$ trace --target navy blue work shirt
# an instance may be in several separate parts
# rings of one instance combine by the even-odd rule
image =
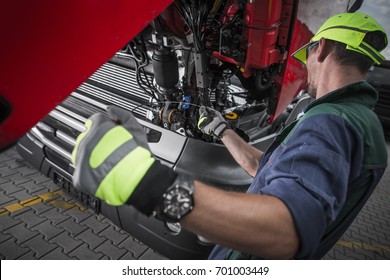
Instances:
[[[367,146],[380,146],[379,149],[385,149],[385,155],[379,160],[374,161],[384,165],[370,169],[376,175],[369,178],[375,186],[383,174],[387,161],[386,149],[384,140],[379,141],[379,145],[364,139],[364,133],[356,123],[371,122],[370,118],[357,121],[353,120],[355,114],[362,110],[372,110],[371,105],[376,103],[377,92],[364,81],[344,88],[316,101],[309,109],[322,104],[325,107],[332,103],[338,104],[328,108],[340,107],[336,113],[326,113],[314,114],[299,121],[293,128],[293,133],[287,131],[280,142],[275,141],[261,159],[259,168],[253,182],[249,188],[248,193],[274,196],[283,201],[292,214],[300,240],[300,249],[294,258],[301,259],[310,258],[330,224],[335,221],[350,194],[351,183],[361,176],[365,161]],[[216,245],[208,259],[241,258],[257,259],[262,256],[253,256]],[[367,124],[367,127],[380,125],[374,116],[374,124]],[[350,104],[358,104],[355,109]],[[235,257],[230,256],[235,252]]]

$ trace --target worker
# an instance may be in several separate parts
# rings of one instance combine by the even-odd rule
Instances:
[[[96,114],[86,121],[86,131],[79,136],[71,158],[76,167],[73,179],[76,188],[90,193],[112,205],[132,205],[146,215],[154,214],[161,220],[181,223],[183,227],[217,244],[210,255],[210,259],[319,259],[335,244],[348,227],[378,183],[387,165],[387,152],[382,127],[373,109],[378,97],[377,92],[363,79],[373,64],[380,64],[384,58],[380,52],[387,46],[387,36],[382,27],[371,17],[362,13],[342,13],[329,18],[319,29],[310,42],[291,55],[307,66],[308,75],[308,93],[317,99],[306,108],[303,116],[284,129],[265,153],[246,143],[229,127],[221,113],[209,108],[199,108],[199,128],[202,132],[219,137],[236,160],[254,179],[246,193],[228,192],[208,185],[200,181],[174,171],[154,158],[149,149],[144,131],[131,113],[116,107],[108,107],[108,115]]]

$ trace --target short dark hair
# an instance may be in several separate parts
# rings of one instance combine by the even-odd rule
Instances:
[[[333,41],[334,43],[335,57],[339,64],[344,65],[348,65],[357,67],[361,72],[361,73],[365,74],[375,62],[367,56],[351,50],[346,49],[346,44],[339,42]],[[364,38],[363,41],[367,43],[377,50],[382,51],[387,45],[386,37],[383,32],[377,31],[373,31],[367,33]]]

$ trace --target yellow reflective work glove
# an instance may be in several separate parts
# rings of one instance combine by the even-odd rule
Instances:
[[[108,204],[116,206],[130,204],[146,215],[152,214],[164,192],[174,181],[177,176],[172,169],[162,164],[154,158],[149,149],[145,133],[143,129],[131,113],[118,107],[110,106],[107,110],[108,116],[100,113],[95,114],[85,122],[86,130],[78,136],[72,155],[72,162],[75,166],[75,171],[73,175],[73,185],[78,189],[90,193],[103,200]]]
[[[203,133],[214,136],[219,137],[221,137],[222,134],[225,129],[229,127],[226,121],[220,112],[215,110],[211,108],[206,108],[205,106],[201,106],[199,109],[199,114],[198,127]]]

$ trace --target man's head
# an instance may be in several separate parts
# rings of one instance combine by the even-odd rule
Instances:
[[[320,61],[324,57],[331,53],[332,60],[339,66],[353,68],[364,77],[365,74],[373,64],[380,64],[384,59],[383,55],[380,53],[388,44],[386,33],[376,20],[366,14],[360,13],[343,13],[331,17],[321,26],[310,42],[292,54],[292,57],[308,66],[308,83],[311,94],[315,98],[317,83],[316,79],[318,69],[315,64],[311,65],[308,60],[317,59]],[[321,51],[318,56],[308,56],[317,49]]]
[[[380,52],[386,47],[388,42],[385,31],[377,21],[371,17],[363,13],[342,13],[331,17],[322,25],[310,41],[310,42],[292,54],[294,58],[303,63],[306,64],[307,56],[307,49],[322,38],[336,42],[336,45],[347,51],[343,54],[360,54],[359,58],[366,58],[371,59],[372,63],[379,64],[385,59]]]

